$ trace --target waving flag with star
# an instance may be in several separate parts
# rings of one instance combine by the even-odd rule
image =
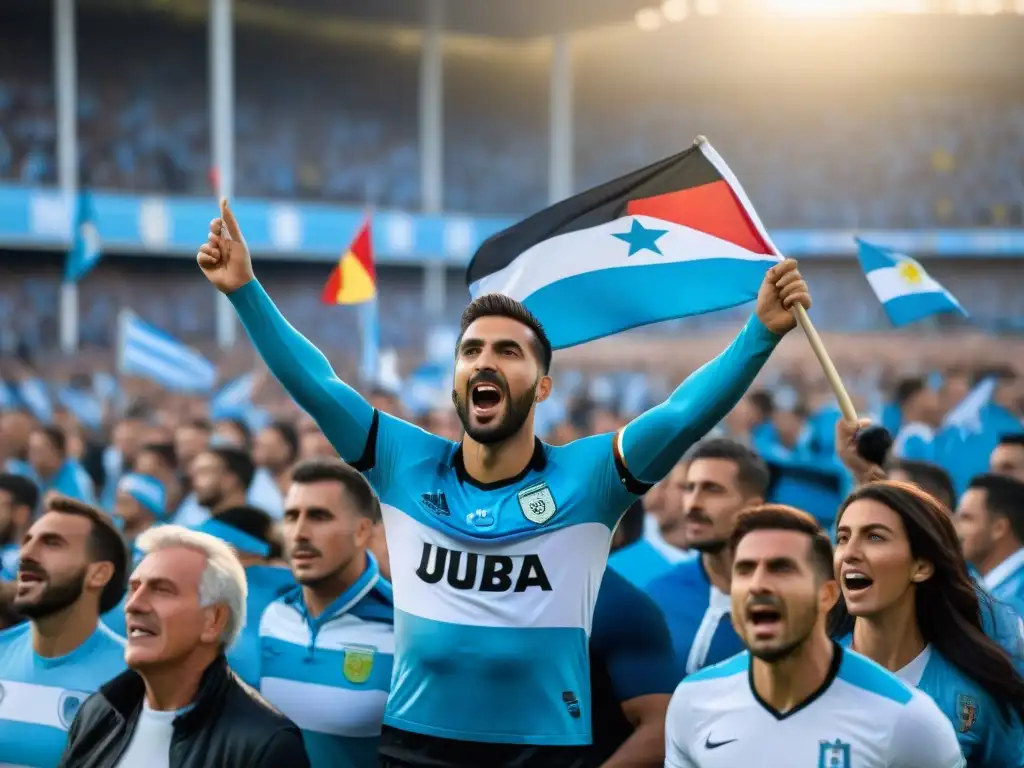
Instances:
[[[898,328],[937,314],[954,313],[966,317],[967,313],[954,296],[930,276],[917,261],[906,255],[884,247],[868,243],[857,238],[859,262],[872,289],[881,303],[892,324]]]
[[[489,238],[479,248],[466,271],[471,294],[502,293],[521,301],[541,320],[555,348],[564,348],[647,324],[729,308],[755,299],[766,271],[780,258],[742,189],[725,162],[704,138],[698,138],[689,149],[652,165],[566,199]]]

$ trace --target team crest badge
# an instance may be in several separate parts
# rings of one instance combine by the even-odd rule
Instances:
[[[825,741],[821,741],[819,745],[819,755],[818,768],[851,768],[851,756],[850,745],[837,739],[833,742]]]
[[[521,490],[518,494],[518,499],[522,512],[527,520],[538,525],[545,523],[552,518],[556,511],[555,502],[547,484],[542,482]]]
[[[346,680],[355,684],[365,683],[369,678],[373,667],[376,650],[375,646],[346,646],[344,650],[343,673]]]
[[[61,694],[58,704],[58,718],[65,729],[69,729],[80,707],[87,695],[83,693],[74,691],[65,691]]]
[[[957,708],[959,719],[959,733],[967,733],[976,722],[978,714],[978,705],[976,699],[968,695],[960,694],[957,700]]]

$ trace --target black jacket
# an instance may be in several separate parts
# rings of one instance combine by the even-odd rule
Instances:
[[[170,750],[170,768],[310,768],[300,730],[233,673],[222,654],[203,674],[194,707],[174,720],[174,733]],[[144,682],[137,672],[129,670],[110,681],[83,703],[72,724],[59,768],[114,768],[128,745],[140,714],[144,696]]]

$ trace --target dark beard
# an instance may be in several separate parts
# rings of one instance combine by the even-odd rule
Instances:
[[[78,574],[64,583],[54,584],[48,584],[38,600],[34,602],[21,603],[16,596],[12,606],[15,612],[28,619],[40,619],[62,611],[75,603],[83,594],[86,569],[82,568]]]
[[[514,399],[506,392],[508,400],[508,406],[505,413],[496,424],[491,424],[484,427],[475,427],[470,424],[468,401],[463,401],[453,389],[452,396],[458,416],[467,435],[476,442],[485,445],[491,445],[503,442],[517,433],[523,426],[528,418],[536,396],[536,385],[522,394],[518,399]]]
[[[814,632],[816,623],[816,616],[814,621],[811,622],[806,632],[792,642],[782,647],[765,651],[760,650],[756,651],[748,649],[753,656],[767,663],[773,663],[781,661],[787,658],[800,649],[808,640]]]
[[[689,547],[694,550],[703,554],[716,555],[722,552],[726,547],[728,542],[724,540],[714,540],[697,543],[690,543]]]

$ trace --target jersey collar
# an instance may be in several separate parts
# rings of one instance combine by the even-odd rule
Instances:
[[[535,444],[534,451],[526,467],[519,473],[513,477],[489,483],[481,483],[470,476],[464,465],[463,446],[461,442],[452,455],[450,465],[454,470],[462,483],[470,484],[481,490],[494,490],[521,482],[531,471],[543,471],[547,464],[547,455],[544,444],[540,439],[535,437]]]
[[[1019,570],[1024,568],[1024,546],[1003,561],[983,577],[983,582],[986,589],[990,591],[996,589]]]
[[[749,655],[748,674],[748,685],[755,701],[777,720],[781,721],[803,710],[819,698],[827,691],[838,675],[842,661],[844,651],[840,644],[833,641],[833,658],[829,669],[821,685],[802,702],[787,712],[780,712],[760,697],[755,687],[753,677],[753,669],[754,657]]]

